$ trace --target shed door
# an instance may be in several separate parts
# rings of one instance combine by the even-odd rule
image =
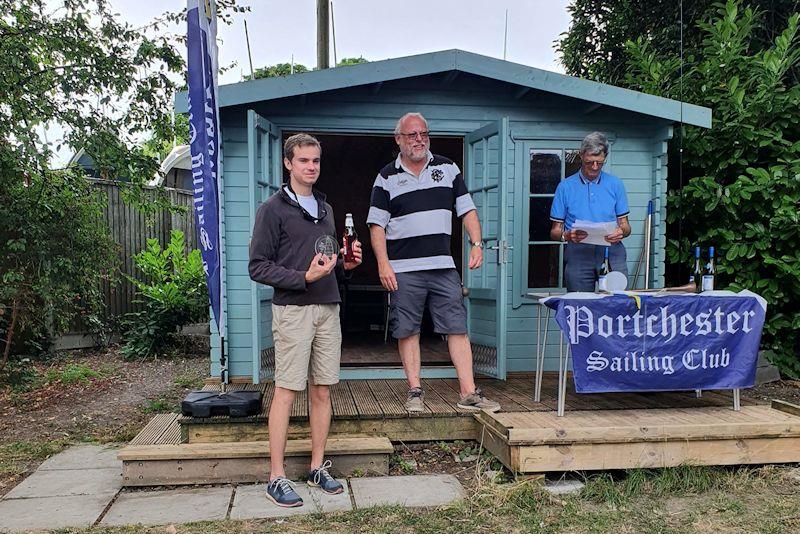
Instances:
[[[505,196],[508,190],[506,162],[508,131],[508,117],[487,125],[467,135],[466,172],[466,184],[476,206],[482,229],[484,245],[484,265],[478,270],[468,270],[469,237],[465,231],[464,261],[465,285],[469,290],[468,305],[468,328],[473,350],[473,364],[476,372],[502,379],[506,377],[506,337],[507,263],[509,259],[509,247],[506,230],[506,205]]]
[[[252,232],[256,212],[261,204],[280,189],[282,182],[281,133],[277,127],[252,110],[248,110],[248,163],[250,186],[250,227]],[[274,373],[274,347],[271,324],[272,320],[271,303],[274,290],[269,286],[251,282],[253,383],[257,383],[272,378]]]

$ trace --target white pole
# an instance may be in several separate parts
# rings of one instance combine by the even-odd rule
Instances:
[[[248,55],[251,74],[251,80],[255,79],[253,66],[249,36],[247,25],[247,21],[244,19],[244,26],[246,39],[246,43]]]
[[[336,67],[338,63],[337,57],[336,38],[335,28],[334,9],[333,1],[331,0],[330,3],[330,14],[332,34],[333,49],[334,61],[334,67]]]
[[[650,247],[651,219],[650,214],[646,220],[645,229],[647,235],[645,237],[645,260],[644,279],[645,289],[650,289]]]
[[[506,9],[505,12],[505,22],[504,37],[503,60],[505,61],[507,57],[507,46],[508,24],[508,9]]]

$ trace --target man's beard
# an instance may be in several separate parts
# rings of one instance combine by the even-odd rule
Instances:
[[[408,159],[416,163],[424,160],[427,156],[428,149],[422,149],[418,152],[412,149],[408,151],[405,155]]]

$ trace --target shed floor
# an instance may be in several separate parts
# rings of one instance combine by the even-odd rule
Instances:
[[[346,334],[343,341],[341,362],[344,367],[372,366],[401,367],[402,363],[398,351],[397,341],[391,338],[384,342],[383,333]],[[450,364],[451,360],[448,352],[447,343],[439,336],[424,336],[421,342],[421,360],[423,364],[437,365]]]

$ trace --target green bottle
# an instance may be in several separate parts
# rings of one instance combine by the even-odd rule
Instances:
[[[695,249],[695,259],[694,270],[690,278],[690,283],[694,282],[696,287],[694,291],[699,294],[702,290],[702,285],[703,267],[701,261],[701,250],[698,245]]]

